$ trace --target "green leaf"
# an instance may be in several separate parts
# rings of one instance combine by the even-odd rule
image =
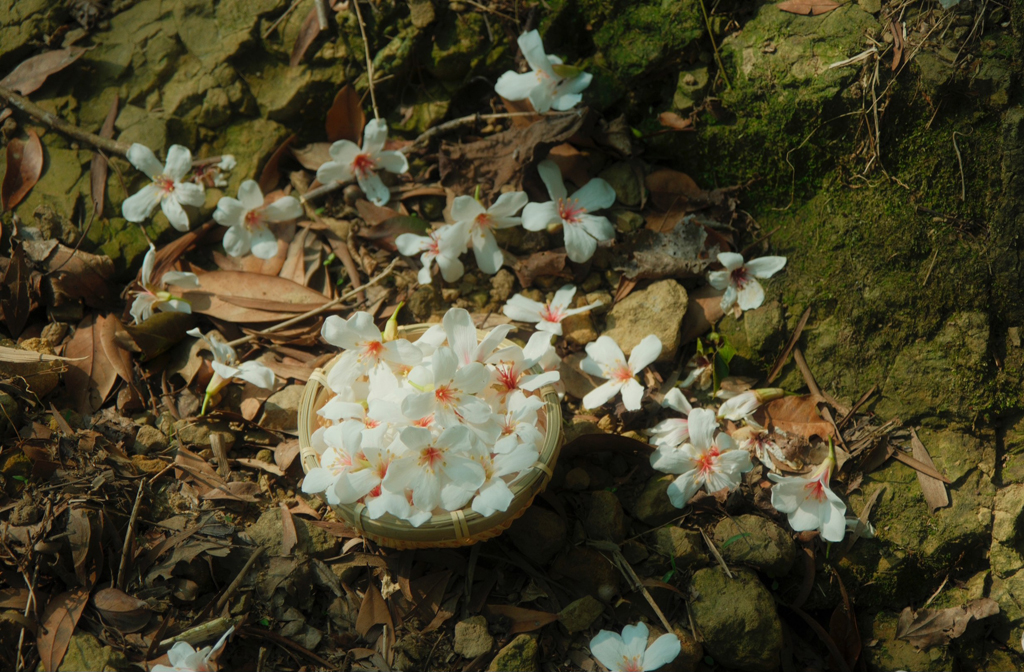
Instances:
[[[143,361],[148,361],[169,350],[186,336],[186,332],[197,324],[197,318],[191,314],[168,311],[156,313],[140,324],[124,326],[124,332],[115,332],[115,339],[127,350],[141,353]]]
[[[581,67],[562,64],[552,64],[552,68],[556,75],[564,79],[570,79],[578,76],[584,72]]]
[[[715,393],[719,390],[721,381],[728,376],[730,371],[728,362],[723,359],[719,353],[716,353],[714,360],[713,372],[714,386]]]
[[[27,483],[29,479],[27,477],[20,475],[13,475],[12,478],[20,482]]]
[[[724,341],[719,347],[717,352],[726,364],[729,364],[737,352],[735,348]]]
[[[330,266],[336,259],[336,255],[332,251],[324,261],[323,264],[326,267]]]
[[[270,623],[269,619],[265,617],[258,621],[261,626],[265,627],[269,627]]]
[[[736,541],[744,537],[750,536],[751,533],[747,532],[742,532],[744,533],[739,533],[733,536],[728,539],[721,545],[721,549],[724,549]]]
[[[675,570],[669,570],[661,579],[662,583],[669,583],[670,579],[671,579],[675,572]]]

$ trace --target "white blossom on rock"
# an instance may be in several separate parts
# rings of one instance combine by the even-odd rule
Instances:
[[[667,493],[674,506],[682,509],[702,486],[710,493],[724,489],[733,490],[739,486],[742,474],[754,468],[749,453],[738,449],[732,438],[724,432],[720,433],[714,410],[697,408],[692,410],[688,419],[689,442],[676,447],[660,444],[651,457],[651,466],[659,471],[679,475],[668,487]]]
[[[611,672],[646,672],[658,669],[676,659],[681,651],[681,643],[676,635],[667,633],[659,637],[648,647],[649,630],[645,624],[641,622],[636,625],[628,625],[624,627],[621,635],[602,629],[590,642],[591,653],[599,662]]]
[[[559,167],[549,159],[539,163],[537,168],[552,200],[548,202],[527,204],[523,212],[523,227],[531,231],[539,231],[558,226],[562,227],[566,252],[569,259],[577,263],[585,262],[593,256],[599,242],[615,239],[615,228],[606,217],[589,214],[595,211],[610,207],[615,201],[615,192],[609,183],[600,178],[593,178],[569,197]]]
[[[432,265],[436,261],[445,282],[454,282],[464,275],[464,266],[459,257],[467,251],[468,235],[466,228],[452,225],[444,225],[433,230],[426,236],[421,236],[411,233],[403,233],[394,240],[400,253],[407,256],[423,253],[420,258],[422,266],[418,274],[418,282],[422,285],[432,284]]]
[[[383,183],[377,173],[380,169],[395,173],[404,173],[408,171],[408,163],[406,157],[400,152],[384,150],[388,132],[386,121],[375,119],[368,122],[365,126],[363,144],[361,148],[349,140],[339,140],[330,147],[331,160],[321,165],[317,171],[317,180],[325,185],[334,182],[347,182],[355,179],[369,200],[379,206],[385,205],[390,199],[390,190]]]
[[[523,219],[515,215],[528,203],[528,196],[523,192],[502,193],[490,208],[485,209],[479,201],[469,196],[460,196],[454,199],[451,208],[451,215],[456,227],[466,229],[477,264],[481,271],[491,275],[496,274],[504,262],[504,256],[495,238],[494,231],[521,225]]]
[[[202,206],[205,199],[203,186],[198,184],[182,181],[192,166],[191,152],[183,146],[173,145],[168,149],[166,163],[162,166],[151,149],[134,142],[126,153],[129,162],[152,179],[152,183],[126,199],[122,205],[122,214],[128,222],[139,223],[145,221],[159,205],[172,226],[179,231],[187,231],[189,227],[188,217],[182,206]]]
[[[255,361],[238,362],[238,357],[233,347],[222,341],[213,333],[205,337],[198,328],[187,331],[188,335],[202,340],[211,351],[214,356],[214,360],[211,364],[214,374],[207,387],[201,413],[205,413],[207,407],[213,398],[228,384],[235,379],[243,380],[264,389],[272,389],[275,382],[275,374],[270,368],[263,364]]]
[[[569,308],[577,290],[574,285],[563,285],[555,294],[551,301],[547,303],[542,303],[528,298],[520,293],[510,297],[503,308],[503,313],[511,319],[522,322],[536,323],[539,330],[546,331],[559,336],[563,335],[562,321],[569,316],[585,313],[603,304],[599,301],[577,308]]]
[[[137,325],[153,316],[154,311],[167,311],[191,314],[191,306],[187,300],[173,295],[162,287],[168,285],[194,288],[199,286],[198,278],[194,273],[174,271],[165,272],[156,282],[152,278],[155,262],[156,248],[150,243],[150,248],[144,257],[140,280],[141,290],[135,291],[135,297],[130,312]]]
[[[531,72],[521,74],[511,71],[504,73],[498,80],[495,86],[495,91],[506,100],[515,101],[529,99],[535,110],[541,114],[553,109],[562,111],[571,109],[582,100],[582,93],[591,83],[592,75],[564,65],[559,57],[546,55],[538,30],[533,30],[520,35],[517,41],[523,56],[531,68]]]
[[[176,642],[166,654],[171,665],[155,665],[151,668],[151,672],[212,672],[215,668],[212,660],[223,648],[227,640],[234,631],[233,625],[224,634],[212,647],[206,647],[197,651],[193,646],[186,642]]]
[[[836,542],[842,541],[847,530],[846,513],[846,504],[829,488],[829,480],[836,463],[834,445],[830,442],[830,450],[827,458],[810,477],[782,476],[772,473],[767,475],[774,483],[771,490],[771,503],[779,512],[787,514],[789,525],[796,531],[818,530],[825,541]]]
[[[743,311],[755,309],[761,306],[765,297],[763,289],[757,279],[766,279],[771,277],[785,266],[787,259],[780,256],[768,256],[744,262],[743,256],[737,253],[723,252],[718,254],[718,260],[723,266],[725,270],[709,272],[708,281],[715,289],[726,290],[721,300],[721,310],[728,312],[735,304]]]
[[[583,406],[587,409],[597,408],[621,393],[624,406],[628,410],[640,410],[645,387],[635,378],[641,370],[655,361],[663,349],[663,345],[656,335],[650,334],[633,348],[628,361],[619,346],[611,337],[604,335],[586,346],[587,357],[581,362],[580,367],[585,372],[608,381],[588,393],[583,400]]]
[[[230,256],[237,257],[247,254],[250,250],[255,257],[262,259],[270,259],[278,253],[278,238],[267,224],[296,219],[304,213],[302,207],[297,199],[291,196],[284,196],[271,203],[264,205],[264,196],[257,182],[253,180],[245,180],[239,187],[238,198],[222,197],[219,201],[213,217],[219,224],[228,227],[223,240],[224,249]]]

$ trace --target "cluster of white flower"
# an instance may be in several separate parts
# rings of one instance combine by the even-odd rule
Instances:
[[[330,425],[316,429],[311,440],[320,457],[320,467],[309,471],[302,486],[306,493],[325,492],[329,504],[364,503],[371,519],[389,513],[418,527],[438,510],[454,511],[468,506],[483,516],[506,510],[513,498],[510,486],[537,462],[543,442],[539,413],[545,402],[535,391],[558,380],[558,371],[533,372],[533,367],[552,357],[551,334],[537,331],[525,347],[500,345],[512,326],[498,326],[480,340],[469,312],[455,307],[447,312],[441,324],[431,327],[414,342],[382,335],[367,312],[357,312],[348,320],[332,315],[321,330],[324,340],[345,350],[328,373],[327,383],[334,395],[318,412]]]

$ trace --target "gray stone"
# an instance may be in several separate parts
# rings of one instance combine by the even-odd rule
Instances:
[[[644,487],[631,509],[635,517],[648,525],[655,526],[662,525],[673,519],[681,516],[680,510],[673,505],[667,494],[667,489],[677,476],[671,475],[659,475],[651,478]]]
[[[488,672],[533,672],[539,668],[537,664],[538,644],[533,636],[526,634],[520,634],[507,645],[500,650],[493,660],[488,668]]]
[[[653,547],[659,554],[671,558],[677,567],[684,567],[704,565],[708,562],[708,556],[704,551],[701,536],[698,532],[684,529],[674,526],[665,526],[657,529],[650,535]]]
[[[153,452],[158,452],[167,448],[168,444],[167,436],[159,429],[148,425],[144,425],[140,427],[133,444],[133,453],[140,455],[146,455]]]
[[[584,524],[587,535],[592,539],[621,543],[625,538],[627,530],[627,524],[621,504],[615,493],[604,490],[599,490],[591,494],[589,511]]]
[[[864,641],[873,641],[875,645],[862,649],[869,669],[880,670],[912,670],[916,672],[937,672],[954,669],[955,664],[948,646],[935,646],[920,650],[907,640],[896,636],[898,614],[887,612],[878,612],[868,623],[868,627],[861,626],[861,631]]]
[[[611,185],[616,194],[617,201],[627,206],[634,207],[639,205],[644,188],[642,181],[642,174],[638,175],[633,166],[625,162],[617,162],[606,168],[598,174],[599,178],[603,179]]]
[[[522,516],[511,525],[508,534],[516,548],[532,562],[538,565],[544,565],[561,549],[565,542],[567,533],[565,522],[555,513],[537,506],[531,506]]]
[[[574,467],[567,472],[563,481],[563,488],[574,491],[582,491],[587,490],[590,484],[590,477],[585,469],[578,467]]]
[[[723,557],[728,563],[748,564],[773,576],[780,576],[789,572],[796,558],[796,548],[791,534],[770,520],[759,516],[749,514],[731,518],[724,518],[715,528],[714,541]]]
[[[720,664],[726,667],[753,672],[771,672],[779,668],[782,645],[782,628],[772,597],[753,572],[742,569],[732,569],[734,578],[729,578],[719,566],[698,570],[693,576],[691,586],[691,608],[696,626],[703,636],[705,649]]]
[[[212,448],[211,433],[218,432],[222,435],[226,449],[230,449],[235,443],[235,436],[227,423],[219,422],[212,422],[202,418],[196,420],[184,418],[174,423],[175,437],[186,447]]]
[[[456,623],[454,634],[454,650],[464,657],[472,659],[489,652],[494,644],[494,638],[489,632],[486,618],[482,616],[475,616]]]
[[[79,631],[74,634],[69,641],[67,650],[59,668],[59,672],[79,672],[85,670],[100,672],[113,672],[129,669],[127,661],[121,653],[115,652],[111,646],[103,646],[97,638],[91,634]]]
[[[642,339],[651,334],[658,336],[664,346],[658,361],[673,361],[680,343],[681,323],[688,304],[687,291],[675,280],[668,279],[653,283],[645,289],[634,292],[613,306],[607,314],[605,335],[613,338],[627,356]]]
[[[1024,564],[1024,557],[1018,549],[1024,537],[1024,484],[1013,484],[997,491],[993,508],[992,542],[989,555],[992,572],[1001,577],[1005,577],[1018,571]]]
[[[319,557],[328,557],[336,553],[339,546],[339,540],[322,528],[308,524],[305,520],[297,516],[292,516],[296,531],[297,543],[291,553],[300,552]],[[256,522],[246,529],[247,534],[258,545],[266,547],[269,554],[280,555],[282,550],[283,532],[280,508],[274,507],[265,511]]]
[[[305,384],[296,384],[287,386],[272,395],[266,400],[260,426],[266,429],[293,431],[297,429],[298,415],[298,410],[305,388]]]
[[[559,620],[570,634],[587,630],[602,615],[604,607],[599,601],[590,595],[586,595],[566,606],[559,614]]]

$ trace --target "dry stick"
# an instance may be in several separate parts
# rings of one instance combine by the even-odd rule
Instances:
[[[268,27],[261,35],[262,39],[266,39],[277,27],[283,21],[289,16],[296,7],[300,4],[302,0],[293,0],[293,1],[289,8]]]
[[[38,558],[34,567],[32,580],[29,586],[29,595],[23,615],[26,619],[35,602],[35,594],[34,589],[38,574]],[[20,672],[24,667],[24,660],[22,656],[22,649],[24,641],[25,629],[24,627],[20,630],[17,652],[17,660],[16,669]]]
[[[961,154],[956,141],[957,132],[955,130],[952,134],[952,142],[958,162],[961,181],[961,201],[964,203],[966,190],[962,159]]]
[[[116,581],[116,587],[122,591],[125,589],[127,568],[131,547],[134,537],[134,531],[146,479],[140,481],[136,498],[130,518],[128,528],[123,546],[121,559]]]
[[[396,258],[379,274],[360,287],[350,291],[319,307],[273,326],[263,331],[237,339],[228,343],[231,348],[258,338],[281,330],[309,318],[331,310],[344,301],[354,296],[363,290],[378,283],[392,273],[399,259]]]
[[[719,551],[705,531],[701,528],[700,532],[706,544],[723,570],[730,579],[734,578],[732,574]]]
[[[813,394],[819,397],[824,398],[823,394],[816,382],[799,348],[794,348],[793,352],[793,356],[799,368],[808,387]],[[823,416],[836,428],[836,438],[843,449],[849,456],[849,450],[835,421],[829,408],[823,407]]]
[[[219,637],[231,627],[238,625],[242,619],[224,618],[218,618],[203,623],[164,640],[159,643],[159,648],[168,648],[179,642],[183,641],[193,645]]]
[[[878,387],[877,383],[869,389],[839,421],[838,425],[840,429],[848,423],[853,418],[855,414],[875,393]]]
[[[7,88],[0,86],[0,98],[51,128],[72,138],[86,143],[112,154],[116,154],[125,158],[130,147],[129,144],[102,137],[84,130],[45,110],[24,97]]]
[[[321,31],[327,30],[328,26],[328,19],[325,0],[314,0],[319,26]]]
[[[700,0],[700,5],[702,13],[708,32],[709,38],[712,44],[715,57],[717,63],[721,74],[726,83],[727,87],[731,89],[731,83],[726,73],[717,45],[715,41],[711,24],[703,0]]]
[[[368,82],[375,119],[380,119],[377,103],[375,95],[373,66],[364,22],[359,5],[359,0],[352,0],[354,5],[364,45],[364,49],[366,61]]]
[[[775,380],[788,360],[805,327],[812,309],[808,307],[800,319],[790,339],[782,353],[773,366],[765,382],[769,384]]]
[[[262,555],[266,547],[259,546],[251,555],[246,563],[235,578],[227,588],[216,604],[215,611],[220,612],[238,589],[254,564]]]

